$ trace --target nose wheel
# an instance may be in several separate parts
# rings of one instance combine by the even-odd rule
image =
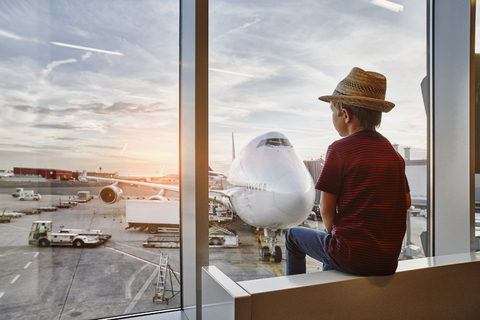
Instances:
[[[274,247],[274,251],[273,255],[270,251],[270,248],[267,246],[263,246],[262,249],[262,261],[267,262],[269,262],[272,256],[275,263],[280,263],[282,260],[282,251],[281,247],[277,246]]]
[[[281,247],[277,246],[275,246],[275,254],[274,259],[275,263],[280,263],[282,260],[282,252]]]
[[[263,246],[262,249],[262,261],[267,262],[271,261],[270,260],[271,255],[270,250],[268,246]]]

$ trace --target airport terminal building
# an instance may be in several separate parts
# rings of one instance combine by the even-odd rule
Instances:
[[[14,174],[17,175],[39,175],[44,178],[46,179],[61,180],[71,180],[72,178],[72,171],[66,170],[55,169],[37,168],[32,168],[14,167]]]

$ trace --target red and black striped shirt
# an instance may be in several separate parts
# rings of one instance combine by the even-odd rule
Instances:
[[[405,174],[405,161],[395,150],[389,141],[378,132],[364,130],[334,142],[328,149],[324,167],[315,189],[317,189],[337,195],[337,211],[333,220],[331,247],[328,252],[334,260],[354,273],[362,275],[389,275],[395,272],[406,228],[406,194],[410,191]]]

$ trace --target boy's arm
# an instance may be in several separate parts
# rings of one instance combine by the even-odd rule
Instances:
[[[410,207],[411,205],[411,196],[409,191],[406,195],[407,209],[406,207],[407,211]]]
[[[320,210],[323,222],[328,233],[331,233],[333,220],[336,210],[337,195],[323,191],[322,191],[321,195],[320,204]]]

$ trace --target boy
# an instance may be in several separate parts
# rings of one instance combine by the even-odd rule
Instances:
[[[375,130],[381,123],[382,112],[388,112],[394,107],[393,103],[385,101],[386,79],[383,75],[358,68],[353,68],[348,76],[337,85],[333,95],[318,98],[330,104],[333,125],[342,138],[334,143],[328,148],[324,168],[316,186],[322,193],[320,203],[321,214],[326,230],[321,231],[298,227],[290,229],[286,235],[286,249],[287,275],[305,273],[305,254],[323,262],[323,270],[336,270],[359,275],[389,275],[395,273],[406,227],[406,212],[411,203],[408,184],[405,174],[405,164],[403,159],[394,149],[388,140]]]

